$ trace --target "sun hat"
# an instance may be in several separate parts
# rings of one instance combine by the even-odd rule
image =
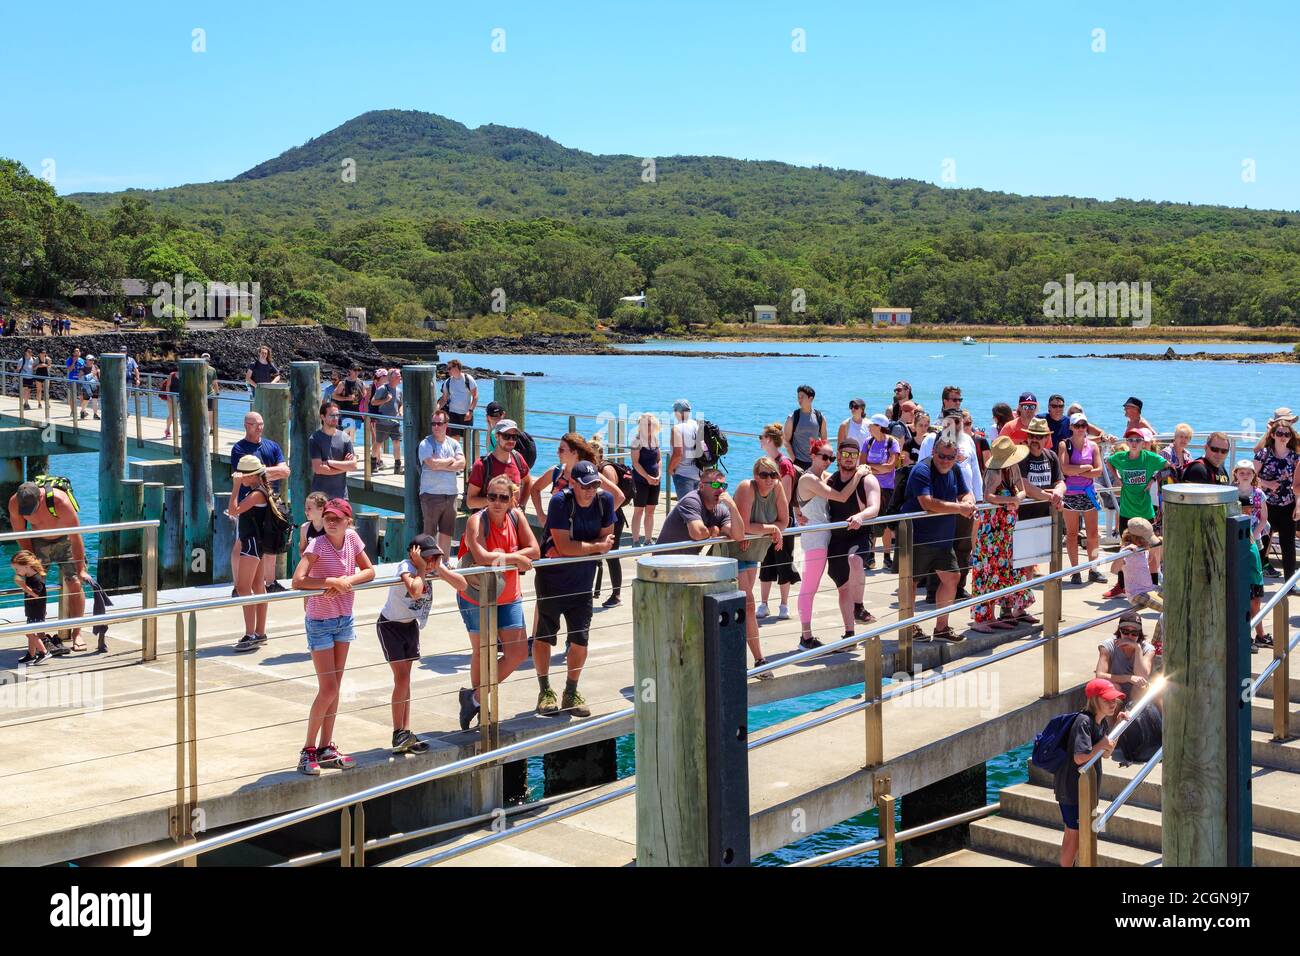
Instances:
[[[323,515],[328,515],[332,513],[350,520],[354,516],[351,507],[347,500],[340,498],[334,498],[329,500],[323,510]]]
[[[1109,701],[1122,699],[1125,695],[1109,680],[1102,678],[1094,678],[1088,682],[1085,688],[1085,695],[1090,698],[1099,697]]]
[[[1050,436],[1052,433],[1050,427],[1045,419],[1040,417],[1035,417],[1025,428],[1026,434],[1030,436]]]
[[[1155,537],[1154,528],[1149,520],[1142,518],[1130,518],[1126,525],[1125,531],[1142,541],[1148,543],[1152,542]]]
[[[1143,408],[1143,401],[1136,397],[1131,396],[1124,402],[1124,407],[1132,406],[1136,407],[1139,412],[1141,412]]]
[[[1010,436],[999,436],[991,445],[986,464],[986,470],[995,470],[1009,467],[1022,461],[1028,454],[1027,446],[1017,444]]]
[[[248,474],[259,475],[265,473],[267,467],[262,460],[255,455],[251,454],[245,454],[238,460],[237,469],[241,474]]]
[[[1295,423],[1300,416],[1292,413],[1290,409],[1286,406],[1275,409],[1268,423],[1269,427],[1278,422],[1284,422],[1290,424]]]

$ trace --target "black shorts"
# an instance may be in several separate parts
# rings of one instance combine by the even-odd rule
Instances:
[[[873,545],[868,527],[855,530],[842,529],[831,532],[831,537],[828,546],[827,572],[837,588],[842,587],[849,581],[851,574],[849,559],[850,554],[859,554],[863,561]]]
[[[241,536],[239,538],[240,556],[260,559],[264,552],[259,535],[255,534],[247,537]]]
[[[589,591],[579,594],[550,598],[539,595],[537,599],[538,623],[534,637],[534,641],[541,641],[553,646],[557,646],[561,617],[565,618],[568,628],[566,643],[584,647],[588,645],[590,626],[593,614],[591,595]]]
[[[781,551],[769,547],[760,564],[759,580],[783,585],[799,583],[802,577],[794,568],[793,561],[794,537],[785,534]]]
[[[636,480],[633,491],[633,507],[640,508],[651,506],[657,506],[659,502],[661,485],[657,484],[652,486]]]
[[[449,425],[449,432],[454,432],[460,434],[465,434],[465,430],[464,426],[472,426],[474,417],[472,412],[464,413],[457,413],[451,412],[448,408],[445,412],[448,419]]]
[[[373,420],[374,422],[376,436],[382,441],[390,439],[395,440],[399,438],[401,431],[401,426],[399,423],[385,420]],[[400,453],[400,447],[396,450]]]
[[[381,614],[376,623],[377,632],[385,660],[391,663],[418,659],[420,655],[419,640],[420,633],[418,623],[414,621],[398,622],[390,621]]]
[[[47,617],[47,602],[45,598],[25,598],[24,603],[25,617],[28,624],[42,623],[46,621]]]
[[[36,384],[36,379],[32,378],[22,378],[22,387],[29,389],[33,389]]]
[[[922,544],[913,546],[913,565],[912,572],[914,580],[925,577],[934,572],[942,572],[947,571],[955,573],[959,570],[955,551],[951,544],[931,545]]]

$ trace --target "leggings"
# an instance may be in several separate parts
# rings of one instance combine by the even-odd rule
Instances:
[[[804,550],[802,579],[798,597],[798,607],[801,623],[807,625],[811,623],[814,597],[827,564],[827,547],[816,549]]]
[[[609,577],[612,590],[616,592],[621,589],[622,579],[621,563],[617,560],[611,558],[606,560],[609,567]],[[620,546],[621,537],[626,524],[626,519],[624,513],[621,509],[615,511],[614,534],[616,551]],[[597,561],[597,573],[593,590],[598,591],[602,588],[602,564]]]
[[[1276,505],[1269,503],[1267,507],[1268,520],[1272,530],[1277,536],[1282,556],[1284,578],[1289,579],[1296,569],[1296,524],[1294,518],[1294,505]]]

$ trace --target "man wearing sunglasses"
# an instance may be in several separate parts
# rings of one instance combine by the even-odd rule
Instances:
[[[450,554],[450,540],[455,531],[456,515],[457,477],[465,468],[465,458],[460,441],[448,435],[449,420],[446,411],[439,410],[433,413],[431,421],[431,434],[423,439],[418,450],[419,472],[419,500],[422,518],[422,534],[437,535],[437,542],[443,554]]]
[[[913,575],[909,583],[914,602],[917,582],[931,573],[937,574],[940,583],[935,603],[940,609],[951,604],[956,593],[959,578],[957,558],[953,546],[957,531],[956,520],[958,516],[972,522],[975,512],[975,499],[957,467],[958,447],[946,432],[935,441],[932,456],[917,463],[909,475],[901,513],[926,512],[929,516],[913,521]],[[928,636],[919,628],[914,629],[914,639],[920,641],[935,639],[958,643],[965,639],[950,627],[947,613],[936,618],[936,627],[932,636]]]
[[[681,497],[665,521],[658,539],[659,544],[704,540],[713,537],[729,537],[735,541],[743,541],[745,522],[734,500],[727,492],[727,481],[721,470],[715,467],[707,467],[701,471],[699,487]],[[699,554],[700,548],[686,548],[671,553]]]
[[[968,489],[977,501],[983,498],[983,477],[978,449],[974,438],[965,432],[965,417],[959,407],[950,407],[941,423],[941,434],[949,441],[955,444],[958,450],[957,467]],[[968,569],[973,548],[974,520],[958,516],[956,520],[953,546],[960,570],[955,600],[969,597],[966,588]],[[930,434],[922,441],[918,454],[920,460],[932,457],[938,435]],[[935,603],[930,599],[938,593],[939,581],[934,574],[927,582],[927,603]],[[960,402],[960,393],[956,396]]]
[[[339,428],[340,414],[338,404],[327,402],[320,407],[321,428],[310,436],[309,445],[312,473],[311,491],[324,493],[329,499],[340,498],[346,500],[348,496],[347,485],[347,474],[358,466],[351,437]]]
[[[509,419],[501,419],[493,430],[496,440],[495,449],[475,462],[471,469],[467,484],[466,504],[473,511],[488,506],[483,491],[491,480],[500,475],[507,475],[519,488],[518,500],[524,513],[533,481],[526,458],[515,448],[521,433],[516,421]],[[450,429],[454,424],[454,416],[443,410],[439,411],[448,418]]]
[[[1032,392],[1021,393],[1017,410],[1017,418],[1009,422],[1001,429],[999,434],[1011,437],[1018,444],[1028,446],[1028,425],[1037,414],[1038,405],[1036,397]]]
[[[1184,469],[1180,481],[1190,483],[1202,483],[1224,485],[1231,483],[1225,465],[1231,447],[1228,437],[1224,432],[1214,432],[1208,436],[1203,457],[1191,461]]]
[[[856,623],[874,623],[876,619],[865,607],[865,556],[870,553],[873,543],[871,529],[861,524],[879,515],[881,504],[880,484],[872,473],[857,477],[861,454],[860,449],[852,439],[845,439],[837,449],[837,471],[827,482],[832,491],[841,492],[857,479],[857,491],[842,503],[828,498],[827,511],[829,522],[848,522],[848,528],[832,530],[827,549],[827,572],[837,589],[840,610],[846,638],[854,633]]]

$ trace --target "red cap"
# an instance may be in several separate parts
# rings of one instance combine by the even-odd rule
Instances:
[[[353,512],[347,500],[340,498],[334,498],[329,500],[323,510],[323,514],[327,515],[332,513],[350,520],[353,518]]]
[[[1095,678],[1088,682],[1085,688],[1085,694],[1087,698],[1099,697],[1109,701],[1121,699],[1125,696],[1109,679]]]

